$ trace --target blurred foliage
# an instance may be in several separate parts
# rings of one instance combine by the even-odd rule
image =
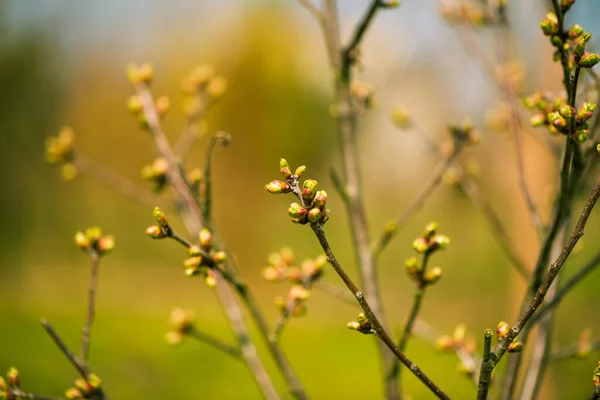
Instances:
[[[77,375],[39,327],[39,317],[48,318],[73,349],[79,349],[80,331],[84,321],[88,262],[72,244],[73,233],[89,225],[99,225],[116,237],[116,251],[101,262],[98,315],[92,334],[91,368],[103,378],[107,392],[115,399],[259,398],[252,379],[243,365],[204,345],[188,342],[177,348],[167,346],[164,339],[171,307],[195,308],[199,324],[214,335],[232,338],[213,293],[197,280],[185,279],[181,265],[186,253],[174,243],[152,242],[143,236],[144,228],[152,222],[151,210],[127,199],[85,174],[68,183],[60,181],[58,171],[43,164],[43,140],[67,122],[75,130],[79,150],[143,186],[139,170],[154,157],[150,140],[127,112],[125,102],[130,93],[123,67],[109,47],[80,49],[74,63],[63,62],[64,53],[42,27],[11,42],[0,40],[0,141],[3,184],[0,199],[0,372],[15,364],[21,372],[26,390],[59,397]],[[329,117],[330,89],[308,70],[327,71],[324,58],[314,58],[314,43],[306,40],[306,27],[293,18],[287,9],[266,4],[245,8],[232,29],[224,30],[201,51],[165,37],[153,49],[156,61],[155,95],[169,95],[173,109],[164,122],[170,141],[176,140],[184,123],[179,79],[199,61],[211,63],[229,80],[229,90],[208,116],[209,133],[222,129],[234,135],[231,147],[217,150],[215,161],[215,219],[220,232],[241,262],[244,277],[251,283],[271,322],[278,316],[271,300],[286,289],[259,279],[269,252],[290,244],[300,259],[317,257],[320,248],[308,231],[286,221],[287,200],[266,195],[262,186],[277,176],[277,162],[284,155],[292,165],[307,164],[306,176],[317,179],[330,193],[333,215],[326,229],[341,263],[356,277],[343,207],[328,180],[328,168],[337,163],[334,121]],[[442,187],[401,233],[381,259],[382,290],[392,331],[397,335],[408,310],[414,286],[405,275],[402,260],[412,255],[411,243],[429,220],[438,220],[453,241],[452,248],[436,257],[436,263],[444,267],[444,277],[426,297],[422,316],[440,332],[449,333],[462,321],[479,342],[483,329],[514,317],[522,284],[491,237],[483,217],[469,201],[449,187]],[[381,398],[379,366],[373,341],[344,328],[356,315],[356,308],[317,292],[307,301],[308,316],[293,320],[283,335],[283,345],[313,398]],[[405,206],[435,163],[417,143],[391,150],[394,141],[385,139],[369,147],[385,147],[400,158],[413,156],[416,161],[401,184],[377,168],[378,156],[364,159],[368,207],[373,235]],[[593,318],[599,276],[595,274],[575,291],[558,313],[556,344],[571,344],[586,325],[600,333],[600,322]],[[457,361],[452,355],[440,355],[424,340],[409,343],[408,354],[454,398],[471,398],[475,392],[469,381],[455,374]],[[597,351],[584,361],[565,361],[552,368],[546,380],[547,398],[581,397],[588,394],[590,375],[597,361]],[[501,215],[512,214],[521,203],[493,178],[506,175],[505,159],[483,165],[485,192]],[[595,251],[593,243],[598,231],[598,217],[592,215],[583,250],[566,267],[570,274]],[[484,161],[511,146],[503,138],[487,137],[476,156]],[[508,223],[521,252],[530,254],[530,241],[513,216]],[[187,166],[202,166],[206,139],[199,140],[186,161]],[[429,398],[425,389],[408,373],[406,389],[414,399]],[[367,119],[387,118],[384,111],[376,110]],[[324,279],[339,284],[332,271]],[[556,375],[568,385],[554,385]],[[309,53],[308,62],[297,55]],[[377,135],[365,136],[365,144]]]

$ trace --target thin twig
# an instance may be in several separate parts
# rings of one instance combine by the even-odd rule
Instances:
[[[480,375],[480,380],[479,399],[486,399],[480,395],[485,392],[492,372],[495,366],[506,352],[509,344],[514,340],[531,318],[542,303],[548,290],[554,281],[571,252],[583,234],[586,223],[600,195],[600,182],[598,182],[594,188],[584,207],[572,233],[568,240],[566,245],[557,259],[551,265],[542,283],[524,311],[506,335],[495,347],[488,363],[482,363]]]
[[[176,154],[183,159],[190,149],[195,141],[201,137],[204,132],[199,133],[197,130],[198,121],[202,120],[210,104],[207,104],[209,96],[207,92],[203,92],[196,95],[200,97],[200,103],[204,105],[197,110],[197,111],[188,116],[185,127],[173,147],[173,153]]]
[[[396,346],[393,340],[387,333],[370,306],[366,299],[364,294],[358,288],[347,274],[336,258],[328,242],[322,226],[313,224],[311,227],[317,238],[327,257],[329,262],[345,284],[352,293],[364,311],[374,330],[375,334],[392,352],[429,390],[437,397],[441,399],[450,399],[447,395],[413,362]]]
[[[560,361],[572,358],[581,358],[586,356],[581,354],[581,343],[574,343],[574,344],[558,349],[552,353],[552,361]],[[586,343],[586,353],[594,351],[600,350],[600,339],[596,339]]]
[[[33,393],[25,392],[18,388],[10,388],[9,391],[15,398],[20,399],[46,400],[62,400],[62,399],[35,394]],[[13,397],[8,397],[11,398]]]
[[[146,188],[140,187],[126,179],[121,175],[101,164],[79,153],[74,162],[78,170],[82,172],[87,172],[99,180],[112,189],[115,189],[126,197],[148,207],[155,207],[158,197]]]
[[[347,304],[351,305],[356,306],[356,300],[354,296],[350,294],[347,290],[340,286],[336,285],[323,281],[319,281],[315,283],[314,287],[319,290],[334,297]]]
[[[44,329],[52,339],[59,349],[71,363],[83,378],[87,381],[90,373],[85,361],[80,359],[71,352],[66,345],[58,335],[51,325],[46,319],[41,319],[41,324]]]
[[[202,207],[202,214],[205,222],[210,226],[212,207],[212,159],[215,147],[219,144],[223,147],[228,146],[231,140],[231,134],[221,131],[212,136],[207,147],[205,160],[204,177],[204,201]]]
[[[545,314],[559,305],[567,294],[579,283],[597,268],[600,264],[600,251],[585,265],[577,272],[567,280],[548,303],[539,310],[537,314],[532,317],[530,321],[530,325],[535,325]]]
[[[322,20],[323,16],[322,12],[309,0],[298,0],[298,3],[308,11],[316,20],[320,22]]]
[[[95,317],[96,296],[96,292],[98,280],[99,260],[99,256],[98,252],[92,249],[89,253],[90,263],[90,278],[88,296],[88,306],[86,323],[82,331],[82,337],[81,358],[87,362],[89,355],[90,337],[92,325]]]
[[[208,345],[234,357],[239,359],[242,355],[239,348],[224,343],[220,340],[210,335],[200,331],[196,329],[194,329],[187,333],[190,337]]]

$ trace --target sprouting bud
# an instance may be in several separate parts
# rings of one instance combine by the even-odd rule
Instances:
[[[319,208],[315,207],[316,208],[312,208],[308,213],[308,218],[310,222],[315,223],[319,221],[321,217],[321,211]]]
[[[574,132],[574,136],[573,139],[578,143],[583,143],[588,140],[589,136],[589,130],[587,129],[581,129]]]
[[[211,270],[207,270],[204,279],[205,283],[209,288],[213,288],[217,285],[217,281],[216,274]]]
[[[347,323],[347,328],[351,330],[353,330],[360,331],[361,327],[361,325],[356,321],[352,321]]]
[[[360,312],[357,317],[357,321],[362,325],[364,325],[369,322],[369,321],[364,312]]]
[[[508,333],[510,328],[508,323],[504,321],[502,321],[498,323],[496,330],[496,332],[498,339],[499,340],[505,337]]]
[[[223,263],[226,259],[227,258],[226,253],[225,251],[218,251],[211,255],[214,262],[218,264]]]
[[[211,233],[207,228],[203,228],[198,234],[200,246],[204,249],[206,250],[210,250],[212,248],[212,244],[213,238]]]
[[[197,256],[193,257],[190,257],[184,260],[183,265],[187,268],[193,267],[197,267],[201,265],[203,260],[201,256]]]
[[[16,387],[15,388],[19,387],[20,383],[20,375],[18,370],[14,367],[10,367],[7,372],[6,376],[8,384],[12,387]]]
[[[568,124],[566,120],[561,116],[559,112],[550,112],[547,117],[549,122],[555,127],[560,130],[566,128]]]
[[[130,112],[134,115],[136,116],[140,113],[141,113],[143,109],[143,105],[139,96],[135,95],[133,95],[128,98],[127,103],[127,107]]]
[[[79,389],[75,387],[71,387],[65,391],[65,395],[66,399],[72,400],[73,399],[83,399],[85,398],[83,394]]]
[[[201,269],[199,267],[193,266],[191,267],[189,267],[184,270],[184,274],[188,277],[193,277],[198,275],[201,273]]]
[[[419,270],[419,266],[416,257],[411,257],[405,260],[405,266],[407,273],[411,278],[415,279]]]
[[[316,187],[318,183],[316,180],[308,179],[304,181],[302,190],[302,194],[303,198],[310,201],[311,200],[315,197],[316,191]]]
[[[548,36],[553,35],[558,33],[558,19],[555,13],[549,12],[548,14],[547,12],[545,19],[541,21],[540,26],[540,27],[545,35]]]
[[[435,346],[438,350],[448,352],[453,352],[455,347],[455,345],[454,341],[452,337],[448,335],[441,335],[436,341]]]
[[[280,171],[283,176],[287,179],[291,177],[292,175],[289,164],[288,163],[286,159],[282,158],[280,160]]]
[[[168,221],[165,214],[162,211],[159,207],[155,207],[153,211],[153,215],[160,227],[167,228],[169,225]]]
[[[325,190],[321,190],[317,191],[313,200],[313,204],[318,207],[323,207],[326,205],[327,201],[327,194]]]
[[[269,193],[276,194],[288,193],[292,191],[292,187],[287,183],[282,181],[276,180],[275,180],[265,185],[265,188]]]
[[[308,211],[298,203],[292,203],[288,209],[288,215],[293,218],[298,218],[296,219],[300,220],[307,216]]]
[[[429,250],[429,247],[427,241],[423,238],[418,238],[414,240],[412,245],[414,250],[418,253],[420,254],[424,253]]]
[[[591,68],[600,63],[600,56],[597,54],[589,52],[585,52],[581,57],[581,58],[578,63],[578,66],[582,68]]]
[[[574,24],[568,31],[567,34],[570,39],[575,39],[582,35],[584,32],[583,28],[578,24]]]
[[[423,235],[424,239],[427,240],[431,239],[432,236],[436,233],[439,228],[439,224],[436,222],[430,222],[425,228]]]
[[[191,245],[188,249],[188,256],[191,257],[196,257],[201,255],[202,254],[201,250],[198,246],[194,245]]]
[[[569,120],[573,117],[576,112],[576,110],[572,107],[568,105],[562,105],[564,106],[560,107],[559,112],[560,115],[567,120]]]
[[[441,234],[436,234],[438,235],[433,236],[430,241],[429,244],[429,250],[445,249],[450,243],[450,239],[446,236]]]
[[[306,166],[300,166],[298,167],[297,167],[294,173],[294,175],[299,179],[306,170]]]
[[[100,238],[97,243],[96,247],[99,255],[105,255],[114,250],[115,245],[115,241],[113,236],[111,235],[105,235]]]
[[[442,269],[439,267],[435,267],[430,270],[426,272],[423,278],[426,283],[430,285],[435,283],[441,279],[442,275]]]
[[[310,292],[304,287],[300,285],[295,285],[290,288],[290,289],[288,293],[288,298],[295,301],[304,301],[308,299],[310,295]]]
[[[522,351],[524,347],[523,343],[521,342],[511,342],[508,346],[507,351],[510,353],[517,353]]]
[[[83,232],[77,232],[74,238],[74,239],[76,246],[85,251],[89,250],[91,246],[91,242]]]
[[[164,117],[169,109],[170,103],[169,98],[165,96],[160,96],[162,97],[157,98],[155,102],[155,109],[156,113],[160,119],[161,118]]]
[[[585,51],[585,49],[592,35],[589,33],[583,33],[579,39],[577,41],[575,45],[574,53],[575,57],[576,60],[580,59],[583,55]]]
[[[148,236],[154,239],[160,239],[164,238],[168,236],[166,231],[165,231],[160,227],[156,225],[153,225],[146,228],[145,233]]]

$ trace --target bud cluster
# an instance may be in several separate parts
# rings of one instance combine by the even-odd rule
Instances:
[[[45,158],[48,163],[60,165],[61,171],[61,175],[64,180],[71,180],[77,176],[78,170],[74,162],[76,157],[76,154],[74,146],[75,142],[75,136],[73,130],[69,127],[65,125],[56,136],[51,136],[47,138],[45,148]]]
[[[224,77],[216,75],[213,67],[209,65],[200,65],[192,70],[184,79],[182,83],[182,89],[187,97],[184,108],[191,119],[195,119],[201,116],[204,111],[225,93],[227,89],[227,81]]]
[[[562,97],[554,97],[548,94],[537,92],[529,96],[524,98],[523,103],[526,107],[534,111],[534,115],[530,118],[530,122],[533,127],[539,127],[544,126],[548,129],[549,133],[554,135],[563,134],[568,135],[572,131],[572,139],[580,143],[585,142],[589,136],[589,122],[597,105],[595,103],[585,102],[577,109],[568,105],[566,99]]]
[[[6,374],[6,379],[0,375],[0,399],[14,399],[13,389],[20,389],[20,375],[18,370],[14,367],[10,367]]]
[[[192,332],[194,328],[195,316],[194,312],[190,310],[185,310],[181,308],[176,308],[171,311],[170,320],[170,328],[166,335],[166,339],[169,344],[176,345],[181,343],[185,337],[187,335]]]
[[[291,249],[286,247],[282,249],[279,253],[273,253],[268,256],[269,265],[263,269],[262,274],[265,279],[272,282],[279,281],[290,281],[293,285],[288,292],[287,299],[280,297],[275,298],[275,305],[281,311],[283,315],[302,316],[306,314],[306,307],[304,303],[309,298],[311,286],[321,278],[327,261],[326,257],[322,255],[314,259],[308,259],[303,261],[299,267],[296,264],[294,254]]]
[[[214,249],[212,232],[205,228],[199,232],[199,246],[191,245],[188,250],[188,258],[184,260],[185,274],[190,277],[201,275],[204,279],[207,286],[212,288],[217,284],[215,268],[226,260],[226,252]]]
[[[550,38],[550,42],[556,49],[553,55],[553,61],[559,61],[567,68],[572,71],[576,66],[579,68],[591,68],[600,62],[600,55],[586,51],[586,47],[591,38],[591,34],[584,31],[580,25],[576,24],[569,28],[566,32],[561,30],[557,15],[550,11],[540,23],[540,27],[543,33]],[[562,0],[561,5],[565,12],[569,9],[575,0]]]
[[[413,244],[413,248],[418,254],[423,254],[427,257],[436,251],[445,248],[450,244],[450,240],[447,236],[436,233],[440,225],[436,222],[430,222],[425,228],[422,236],[414,240]],[[442,271],[441,267],[435,267],[427,269],[425,258],[422,266],[418,261],[416,257],[410,257],[405,262],[405,266],[408,276],[422,288],[435,283],[441,279],[442,275]]]
[[[451,125],[447,127],[456,145],[477,145],[480,141],[480,137],[475,129],[471,120],[467,118],[459,125]]]
[[[492,7],[488,7],[485,3],[473,1],[455,0],[446,0],[441,2],[438,11],[444,20],[450,24],[463,25],[472,25],[478,27],[486,27],[494,24],[495,18],[492,12]],[[506,0],[498,0],[495,8],[498,11],[505,7]]]
[[[74,381],[74,386],[66,390],[65,395],[66,399],[95,399],[100,392],[100,386],[102,382],[101,380],[97,375],[92,373],[87,376],[87,379],[79,378]]]
[[[115,246],[114,236],[110,235],[103,235],[102,229],[98,227],[91,227],[84,231],[80,231],[75,234],[74,240],[76,245],[85,252],[95,251],[99,255],[103,255],[107,254],[113,250]]]
[[[161,157],[158,157],[149,165],[142,167],[141,172],[141,178],[150,183],[152,189],[155,193],[159,193],[163,191],[167,186],[168,182],[167,174],[168,168],[168,163],[166,159]]]
[[[438,350],[443,352],[450,353],[461,351],[472,356],[476,349],[476,342],[473,336],[466,336],[466,327],[463,323],[456,326],[456,327],[452,335],[443,335],[438,338],[435,345]],[[461,372],[469,376],[473,376],[476,372],[475,365],[467,365],[463,363],[460,363],[457,369]]]
[[[148,85],[152,82],[154,75],[154,71],[153,67],[149,64],[135,65],[137,64],[130,64],[127,68],[127,76],[130,83],[134,86],[142,84]]]
[[[358,314],[356,321],[352,321],[347,324],[348,329],[355,330],[364,334],[374,334],[375,332],[370,321],[365,314],[362,312]]]
[[[299,179],[306,169],[306,166],[299,166],[293,174],[288,163],[283,157],[280,161],[280,171],[286,181],[275,180],[264,186],[269,193],[276,194],[288,193],[293,192],[297,196],[300,203],[296,202],[292,203],[288,209],[288,214],[291,218],[292,222],[304,225],[308,223],[315,224],[323,224],[329,219],[330,211],[327,207],[327,193],[323,190],[316,190],[318,182],[316,180],[308,179],[303,182],[302,187],[299,184]]]

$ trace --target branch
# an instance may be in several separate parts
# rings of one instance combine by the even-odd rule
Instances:
[[[91,330],[95,315],[96,291],[98,279],[99,259],[99,255],[97,251],[90,249],[89,254],[91,267],[90,272],[90,277],[88,301],[88,307],[86,323],[82,331],[82,337],[81,358],[87,362],[89,354],[90,336]]]
[[[525,326],[542,303],[548,290],[573,249],[583,234],[585,226],[594,206],[600,196],[600,182],[598,182],[594,188],[584,207],[573,231],[560,255],[551,265],[542,283],[531,300],[529,304],[505,337],[496,345],[493,352],[489,363],[491,367],[486,367],[486,363],[482,363],[480,378],[480,386],[479,393],[486,391],[486,382],[489,382],[492,370],[506,352],[509,344],[513,341]],[[479,397],[484,399],[487,397]]]
[[[396,346],[393,340],[388,334],[372,310],[364,295],[353,282],[339,263],[330,247],[322,226],[311,224],[311,227],[317,238],[327,257],[329,262],[345,284],[352,293],[364,311],[374,330],[376,335],[392,352],[405,366],[409,368],[414,375],[437,397],[441,399],[449,399],[449,397],[413,362]]]
[[[362,40],[381,5],[381,0],[373,0],[362,18],[360,23],[357,26],[348,46],[342,51],[342,75],[348,74],[350,68],[356,59],[356,56],[355,52]]]
[[[226,344],[210,335],[200,331],[196,329],[193,329],[187,334],[191,337],[216,349],[217,349],[238,359],[242,358],[241,350],[237,347]]]
[[[581,343],[575,343],[573,344],[559,349],[553,352],[551,357],[553,361],[560,361],[572,358],[577,358],[582,357],[581,352]],[[593,351],[600,350],[600,339],[596,339],[586,343],[586,351],[589,352]]]
[[[25,392],[18,388],[11,388],[9,393],[16,397],[18,399],[23,399],[44,400],[60,400],[62,399],[38,395],[33,393]]]
[[[52,339],[59,349],[71,363],[83,378],[87,381],[88,377],[90,373],[85,361],[80,359],[73,354],[59,336],[48,321],[42,318],[41,324],[44,329]]]
[[[298,3],[303,7],[319,22],[321,22],[323,18],[323,13],[309,0],[298,0]]]
[[[231,141],[231,134],[221,131],[212,136],[207,147],[206,153],[204,175],[204,185],[205,189],[204,196],[204,202],[202,208],[202,214],[205,222],[210,225],[211,218],[212,204],[212,158],[215,147],[219,144],[223,147],[228,146]]]

